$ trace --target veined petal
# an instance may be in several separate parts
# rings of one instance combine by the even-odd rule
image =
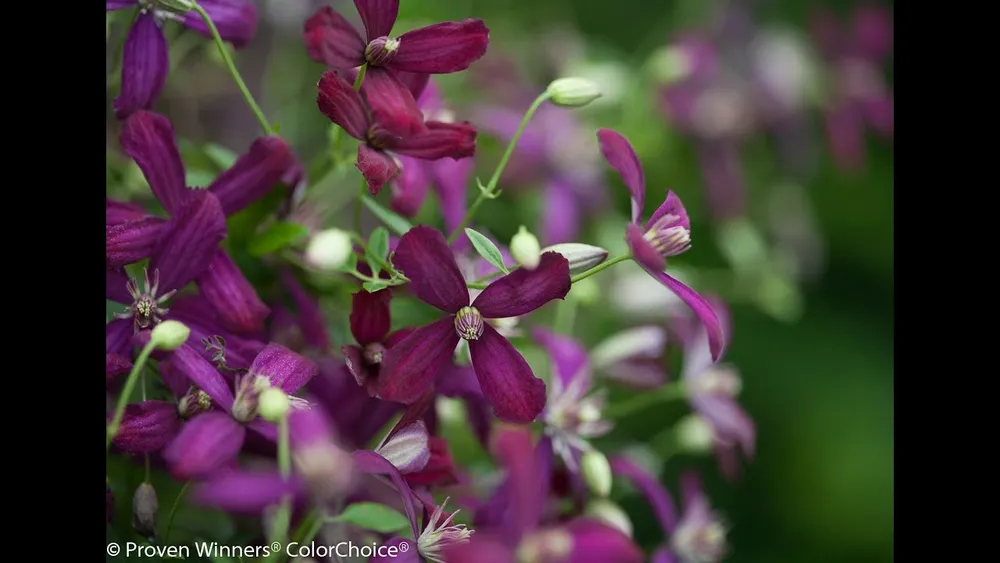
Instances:
[[[141,261],[151,255],[166,223],[162,218],[150,216],[142,219],[106,226],[106,267],[115,268]]]
[[[489,43],[489,30],[480,19],[467,19],[456,22],[441,22],[408,32],[399,37],[399,46],[393,57],[386,63],[387,67],[397,70],[418,73],[443,74],[461,71],[466,69],[485,54]]]
[[[118,119],[123,119],[135,111],[150,109],[162,90],[169,70],[169,50],[166,39],[155,18],[151,13],[140,13],[133,24],[125,41],[122,62],[121,94],[115,99],[113,106]]]
[[[566,528],[572,538],[572,551],[568,558],[569,561],[613,561],[617,563],[644,563],[644,555],[641,549],[627,536],[620,530],[593,518],[577,518],[568,524]]]
[[[385,289],[375,292],[370,292],[363,290],[355,293],[352,298],[352,307],[350,315],[350,327],[353,335],[360,346],[382,342],[390,330],[391,324],[389,303],[391,298],[391,290]]]
[[[341,349],[347,370],[351,373],[358,385],[370,391],[370,394],[374,395],[377,388],[377,370],[370,367],[364,359],[362,347],[350,345],[344,345]]]
[[[425,163],[415,158],[403,156],[399,158],[400,172],[392,186],[392,195],[391,206],[394,211],[406,217],[414,217],[419,211],[430,188],[431,180]]]
[[[138,205],[132,203],[119,201],[106,197],[106,225],[113,225],[143,219],[151,215]]]
[[[666,267],[666,259],[653,247],[652,243],[645,238],[641,227],[635,223],[629,223],[626,228],[626,241],[635,260],[643,267],[651,271],[663,271]]]
[[[436,391],[442,395],[453,398],[458,397],[482,397],[482,391],[474,370],[471,365],[457,365],[453,363],[448,363],[441,371],[438,376],[436,386]]]
[[[423,95],[428,89],[430,82],[430,75],[425,73],[415,73],[399,71],[394,71],[395,75],[407,88],[422,109],[428,109],[423,104]]]
[[[689,306],[702,322],[707,330],[712,359],[716,361],[720,358],[726,343],[725,335],[719,320],[710,303],[702,296],[678,280],[663,272],[657,272],[647,269],[647,272]]]
[[[110,384],[110,382],[119,377],[130,372],[133,366],[132,362],[128,358],[121,354],[109,351],[106,354],[106,384]]]
[[[372,120],[379,129],[397,137],[406,138],[425,131],[424,116],[408,88],[395,77],[394,72],[383,68],[372,67],[366,74],[361,87],[361,93],[371,110]]]
[[[236,334],[219,326],[219,318],[210,302],[202,295],[185,295],[172,298],[170,302],[170,310],[166,318],[182,321],[192,330],[188,342],[199,343],[203,338],[222,337],[225,342],[227,364],[230,368],[241,369],[248,368],[258,353],[264,348],[265,344],[259,340]],[[207,360],[212,360],[213,351],[200,348],[202,356]]]
[[[558,334],[541,327],[537,327],[532,330],[532,337],[543,346],[549,356],[554,367],[553,373],[560,379],[563,390],[577,379],[583,379],[582,388],[589,388],[590,382],[590,370],[587,353],[581,344],[571,337]]]
[[[364,103],[359,93],[334,70],[327,70],[321,77],[318,83],[317,104],[321,112],[337,125],[341,126],[350,136],[360,140],[365,140],[370,123]]]
[[[646,224],[647,228],[651,228],[660,220],[669,217],[669,225],[682,227],[690,232],[690,220],[683,204],[679,197],[673,191],[668,190],[664,201],[654,212],[650,217]]]
[[[106,351],[116,353],[130,358],[132,348],[131,341],[134,330],[132,321],[129,319],[116,319],[106,324]]]
[[[358,153],[356,166],[364,177],[369,188],[370,193],[374,196],[378,194],[382,187],[397,177],[400,172],[400,168],[389,154],[363,143],[358,145]]]
[[[224,466],[236,457],[242,447],[245,436],[245,428],[226,413],[213,411],[200,414],[185,423],[181,431],[175,439],[163,452],[163,456],[173,476],[181,480],[205,478]]]
[[[323,6],[307,19],[304,25],[303,36],[309,56],[315,61],[337,69],[350,69],[360,66],[365,63],[364,54],[366,43],[351,23],[329,6]]]
[[[443,158],[459,159],[474,156],[476,145],[476,128],[468,122],[452,123],[429,121],[425,123],[426,130],[410,137],[392,140],[386,148],[398,153],[416,158],[428,160],[435,160]]]
[[[264,322],[270,311],[257,295],[256,291],[226,252],[220,249],[215,254],[207,269],[196,280],[202,294],[213,307],[218,315],[220,324],[225,328],[237,333],[255,333],[264,329]]]
[[[405,513],[410,521],[413,537],[418,537],[420,533],[418,528],[416,514],[413,503],[413,493],[395,466],[377,453],[364,450],[354,452],[353,457],[358,469],[363,472],[371,474],[387,475],[396,487],[402,499]]]
[[[387,441],[378,447],[375,451],[391,463],[403,474],[413,473],[424,469],[430,459],[429,438],[425,423],[421,420],[417,420],[395,432]]]
[[[477,296],[472,305],[487,319],[497,319],[521,316],[537,309],[554,299],[564,299],[571,287],[568,260],[557,252],[545,252],[541,257],[539,265],[533,270],[519,268],[493,282]]]
[[[247,153],[239,157],[229,169],[220,174],[208,189],[219,199],[226,217],[234,214],[265,195],[279,183],[289,169],[296,164],[295,158],[288,144],[278,136],[265,136],[254,141]]]
[[[614,474],[629,480],[632,484],[648,501],[659,521],[664,532],[669,535],[673,533],[677,523],[676,509],[672,497],[655,476],[651,475],[627,458],[619,456],[609,460]]]
[[[249,371],[254,374],[267,376],[272,386],[282,389],[286,393],[291,394],[297,391],[320,371],[316,363],[296,353],[281,345],[272,343],[266,346],[255,359],[251,365]]]
[[[469,341],[469,347],[473,365],[484,395],[491,404],[497,417],[506,422],[527,424],[533,421],[544,408],[546,400],[546,384],[534,375],[528,364],[514,346],[488,323],[484,323],[484,330],[478,340]]]
[[[228,410],[233,406],[234,398],[226,380],[212,364],[202,356],[194,346],[201,344],[192,344],[190,341],[168,355],[168,361],[171,369],[176,370],[185,375],[193,385],[204,391],[221,407]]]
[[[154,453],[166,446],[170,441],[174,439],[181,427],[181,422],[176,406],[172,403],[166,401],[150,400],[127,405],[118,431],[113,440],[113,445],[124,453],[135,455]]]
[[[366,29],[368,41],[384,36],[388,36],[398,16],[399,0],[354,0],[354,3]]]
[[[247,45],[253,38],[256,32],[258,21],[258,16],[255,4],[250,0],[199,0],[199,4],[204,8],[217,28],[222,39],[231,43],[237,48],[241,48]],[[207,37],[211,38],[210,32],[203,20],[197,12],[191,11],[184,18],[184,25],[199,32]]]
[[[290,294],[298,312],[298,323],[304,339],[308,345],[324,352],[328,351],[330,347],[330,339],[326,328],[324,316],[316,299],[307,292],[288,269],[282,269],[281,277],[283,284]]]
[[[447,245],[445,238],[438,230],[422,225],[413,228],[402,236],[392,259],[393,265],[411,281],[406,285],[419,299],[437,308],[450,313],[455,313],[469,303],[469,293],[452,251]]]
[[[644,171],[638,157],[629,141],[621,134],[610,129],[598,129],[597,134],[601,152],[608,164],[618,171],[632,198],[632,222],[638,222],[641,218],[644,206],[645,190],[645,184]]]
[[[196,485],[192,493],[193,500],[199,504],[212,506],[227,511],[250,515],[260,515],[270,506],[278,504],[286,495],[298,495],[301,491],[300,482],[294,477],[286,480],[276,471],[243,471],[228,471]]]
[[[149,271],[159,270],[160,294],[173,290],[181,289],[191,281],[205,272],[217,251],[218,245],[226,236],[226,225],[221,206],[215,196],[203,191],[192,191],[187,202],[177,209],[170,221],[164,227],[158,243],[149,262]]]
[[[175,138],[173,127],[167,118],[145,110],[135,112],[125,119],[120,135],[120,143],[123,151],[134,160],[143,173],[153,193],[169,214],[174,214],[193,191],[186,188],[184,167]]]
[[[457,160],[445,158],[430,163],[433,179],[433,185],[438,197],[441,212],[445,228],[450,232],[459,227],[467,211],[467,197],[469,185],[475,169],[475,162],[473,158],[462,158]],[[468,249],[470,244],[463,230],[452,245],[459,253]]]
[[[447,317],[433,323],[414,330],[411,334],[388,350],[384,357],[380,371],[378,395],[380,399],[407,404],[415,402],[433,385],[434,380],[451,356],[458,343],[459,337],[455,330],[453,318]]]

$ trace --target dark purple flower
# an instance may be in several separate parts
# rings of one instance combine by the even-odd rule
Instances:
[[[664,272],[668,258],[684,252],[690,248],[690,221],[680,200],[673,192],[668,190],[664,201],[644,226],[640,222],[644,208],[646,187],[643,168],[632,146],[626,138],[613,130],[599,128],[598,137],[602,153],[607,161],[620,175],[631,195],[632,209],[632,222],[627,226],[626,239],[634,259],[644,270],[688,305],[699,317],[707,329],[713,358],[717,360],[726,344],[719,321],[710,304],[698,293]]]
[[[343,360],[327,357],[319,360],[320,373],[310,381],[307,387],[309,399],[321,407],[340,431],[340,437],[348,449],[359,449],[365,447],[386,425],[395,416],[402,410],[402,405],[369,396],[366,390],[358,385]]]
[[[441,233],[427,226],[417,226],[402,236],[392,262],[409,280],[407,287],[421,300],[447,313],[445,318],[417,329],[392,348],[383,359],[379,395],[384,399],[410,404],[431,388],[436,377],[452,356],[461,339],[468,341],[472,363],[484,395],[490,402],[497,417],[508,422],[530,422],[541,412],[545,403],[545,384],[533,374],[530,367],[521,355],[486,319],[525,315],[556,298],[563,299],[571,287],[568,260],[556,253],[544,253],[536,270],[518,269],[492,283],[472,301],[452,252]]]
[[[271,326],[272,341],[281,337],[291,342],[281,343],[294,350],[309,349],[322,354],[329,353],[331,346],[330,338],[326,328],[323,313],[316,298],[312,297],[288,268],[282,268],[279,275],[282,285],[293,301],[296,311],[295,315],[279,306],[273,307],[274,315]]]
[[[123,51],[121,92],[114,102],[115,115],[122,120],[135,111],[150,109],[164,86],[169,69],[169,48],[161,27],[164,21],[173,20],[208,37],[212,36],[200,15],[193,11],[182,16],[158,6],[154,0],[106,0],[106,11],[115,10],[138,6],[139,12],[126,38]],[[205,9],[217,27],[222,38],[238,48],[245,46],[255,34],[257,25],[257,11],[254,3],[248,0],[202,0],[198,3]]]
[[[186,420],[211,408],[211,398],[204,392],[186,383],[180,392],[173,390],[178,401],[149,400],[127,405],[122,418],[120,426],[112,442],[113,447],[122,452],[133,455],[139,455],[155,453],[160,451],[176,438]]]
[[[110,383],[121,376],[130,372],[133,366],[132,362],[126,357],[116,352],[108,351],[106,354],[106,385],[110,385]]]
[[[342,127],[348,135],[360,140],[356,165],[364,176],[373,195],[377,194],[381,187],[399,174],[400,168],[389,152],[424,160],[434,160],[448,157],[456,160],[472,156],[475,151],[476,130],[469,122],[455,123],[425,122],[407,87],[391,73],[378,73],[366,77],[359,93],[334,70],[325,71],[319,82],[317,102],[320,111],[336,124]]]
[[[413,330],[406,328],[391,332],[390,303],[392,295],[391,290],[384,289],[373,293],[363,290],[354,293],[350,319],[350,329],[358,345],[344,345],[342,350],[347,368],[355,378],[358,384],[367,390],[369,394],[374,397],[379,384],[379,370],[384,357],[389,349],[403,340]]]

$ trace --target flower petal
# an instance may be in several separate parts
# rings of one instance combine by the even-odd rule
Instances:
[[[192,384],[205,392],[221,407],[228,410],[233,406],[234,398],[226,380],[212,364],[202,356],[193,343],[186,343],[167,356],[170,368],[184,374]]]
[[[131,319],[116,319],[106,324],[106,351],[116,353],[127,357],[131,356],[132,347],[131,343],[134,330]]]
[[[128,358],[121,354],[108,351],[106,354],[106,385],[121,376],[130,372],[133,366],[132,362]]]
[[[394,71],[395,76],[405,85],[412,95],[417,101],[419,107],[426,109],[423,104],[424,94],[428,89],[430,82],[430,75],[425,73],[414,73],[399,71]]]
[[[454,328],[454,322],[450,316],[430,324],[419,328],[386,352],[380,370],[378,395],[380,399],[407,404],[417,401],[433,384],[438,374],[448,361],[458,343],[459,337]]]
[[[285,481],[277,471],[259,471],[228,471],[196,485],[192,493],[193,500],[198,504],[212,506],[226,511],[249,515],[260,515],[270,506],[276,505],[287,495],[297,495],[301,490],[300,482],[294,478]]]
[[[690,220],[685,208],[681,200],[672,190],[668,190],[664,201],[654,212],[650,217],[646,224],[649,229],[662,218],[670,215],[669,225],[682,227],[690,232]]]
[[[181,422],[176,405],[166,401],[150,400],[127,405],[118,431],[113,440],[113,445],[124,453],[135,455],[154,453],[159,451],[174,439],[181,427]]]
[[[151,255],[166,223],[165,219],[150,216],[142,219],[106,226],[106,267],[111,268],[116,268],[141,261]]]
[[[445,366],[438,375],[436,386],[437,392],[444,396],[453,398],[460,397],[482,397],[482,391],[474,370],[470,365],[457,365],[452,362]]]
[[[393,72],[383,68],[372,67],[366,74],[361,87],[361,93],[371,110],[372,120],[378,129],[399,138],[406,138],[425,131],[424,116],[408,88],[396,78]]]
[[[393,265],[410,280],[407,286],[419,299],[437,308],[450,313],[455,313],[469,303],[469,293],[452,251],[448,247],[444,237],[438,230],[421,225],[411,229],[402,236],[392,259]]]
[[[166,117],[147,111],[137,111],[124,120],[120,136],[120,143],[123,151],[134,160],[143,173],[154,195],[168,213],[174,214],[192,192],[186,187],[184,167],[175,138],[174,130],[170,122]]]
[[[572,537],[572,550],[567,560],[576,561],[590,560],[597,561],[613,561],[617,563],[644,563],[644,555],[641,549],[627,536],[620,530],[595,519],[583,517],[575,519],[567,525],[566,529]]]
[[[319,110],[333,122],[343,128],[347,134],[357,139],[362,140],[366,138],[370,123],[364,103],[359,93],[334,70],[327,70],[321,77],[318,83],[317,103]]]
[[[290,294],[298,312],[298,325],[307,344],[323,352],[329,351],[331,345],[323,313],[316,298],[310,295],[287,268],[282,270],[280,277],[283,284]]]
[[[542,244],[546,246],[575,241],[579,233],[582,211],[579,200],[574,190],[563,178],[556,177],[549,180],[544,189],[543,220]]]
[[[111,11],[131,7],[137,4],[138,0],[106,0],[106,10]]]
[[[372,195],[376,196],[382,187],[397,177],[401,169],[389,154],[363,143],[358,145],[358,153],[356,166],[364,177]]]
[[[245,436],[245,428],[226,413],[214,411],[200,414],[186,422],[178,436],[163,452],[163,456],[174,478],[181,480],[205,478],[224,466],[236,457],[242,447]]]
[[[655,272],[647,269],[648,273],[688,305],[699,318],[707,330],[712,358],[715,362],[721,357],[726,343],[726,338],[719,320],[710,303],[702,296],[678,280],[663,272]]]
[[[167,318],[183,322],[192,330],[188,342],[194,343],[201,342],[203,338],[212,338],[218,336],[224,339],[227,365],[234,369],[246,369],[265,345],[262,341],[235,334],[219,326],[219,318],[210,302],[202,295],[187,295],[171,299],[169,312]],[[211,362],[214,351],[201,348],[201,355]]]
[[[564,299],[571,287],[568,260],[557,252],[547,252],[542,255],[538,266],[533,270],[519,268],[493,282],[477,296],[472,305],[487,319],[497,319],[521,316],[537,309],[554,299]]]
[[[199,4],[204,8],[217,28],[222,39],[231,43],[237,48],[241,48],[247,45],[253,38],[257,29],[258,18],[256,6],[251,0],[199,0]],[[210,30],[197,12],[191,11],[184,18],[184,25],[199,32],[207,37],[211,38]]]
[[[113,105],[117,119],[123,119],[135,111],[150,109],[162,90],[165,84],[169,68],[169,50],[166,39],[157,22],[155,16],[150,13],[140,13],[133,24],[125,41],[122,59],[121,93],[114,101]]]
[[[187,202],[177,209],[170,221],[164,226],[160,239],[149,262],[149,271],[154,272],[159,270],[159,295],[171,290],[178,290],[205,272],[217,251],[218,245],[226,236],[226,225],[221,206],[215,196],[203,191],[193,191]]]
[[[418,73],[441,74],[458,72],[466,69],[485,54],[489,43],[489,30],[480,19],[467,19],[456,22],[441,22],[408,32],[399,37],[399,48],[386,64],[390,69]]]
[[[427,462],[423,468],[417,471],[405,474],[404,478],[412,486],[448,486],[458,483],[456,472],[457,467],[448,448],[447,440],[432,436],[427,440],[430,454]]]
[[[350,316],[350,325],[351,331],[357,342],[362,347],[369,344],[382,342],[388,333],[391,327],[390,308],[391,290],[384,289],[376,292],[370,292],[363,290],[356,292],[352,298],[352,306]]]
[[[444,561],[487,563],[510,563],[516,560],[516,555],[508,543],[496,534],[475,533],[469,542],[457,543],[447,545],[443,553],[445,557]]]
[[[307,19],[304,25],[303,36],[309,56],[316,61],[338,69],[351,69],[362,65],[365,61],[364,55],[366,43],[351,23],[329,6],[323,6]]]
[[[655,476],[651,475],[630,460],[622,456],[617,456],[610,460],[613,473],[630,481],[637,490],[646,497],[660,523],[666,535],[672,534],[677,522],[676,510],[672,496]]]
[[[752,458],[755,452],[756,436],[756,429],[753,421],[746,411],[732,398],[724,395],[714,395],[698,394],[691,398],[692,407],[711,424],[717,439],[727,446],[739,446],[748,458]]]
[[[255,333],[263,330],[264,322],[270,311],[268,307],[261,301],[254,288],[244,276],[242,272],[225,251],[218,249],[208,267],[197,280],[201,293],[217,312],[219,323],[225,328],[237,333]]]
[[[650,563],[679,563],[679,561],[673,554],[667,546],[662,546],[653,553]]]
[[[367,37],[369,42],[377,38],[389,35],[398,16],[399,0],[354,0],[355,5],[366,29]]]
[[[539,485],[544,472],[538,463],[539,459],[533,445],[530,430],[526,427],[507,426],[502,428],[497,434],[491,449],[506,472],[504,484],[508,496],[509,510],[503,523],[508,539],[515,543],[527,533],[536,528],[542,518],[542,507],[546,499],[539,492]]]
[[[630,192],[632,200],[632,222],[639,222],[644,208],[645,188],[644,171],[638,157],[629,141],[621,134],[610,129],[598,129],[597,134],[601,152],[608,164],[618,171],[624,183]]]
[[[254,141],[247,153],[239,157],[229,169],[220,174],[208,188],[219,200],[226,215],[231,216],[265,195],[279,183],[289,169],[296,164],[295,158],[288,144],[278,136],[265,136]]]
[[[532,330],[532,338],[543,346],[549,356],[554,368],[553,373],[561,382],[562,388],[566,389],[569,385],[578,379],[582,379],[582,388],[589,388],[590,382],[590,369],[587,352],[580,343],[570,337],[558,334],[541,327],[537,327]]]
[[[534,376],[528,364],[514,346],[488,323],[484,323],[484,331],[478,340],[470,341],[469,346],[473,365],[484,395],[491,404],[497,417],[502,421],[527,424],[533,421],[544,408],[546,400],[546,386],[542,380]]]
[[[403,474],[413,473],[424,469],[430,459],[429,438],[425,423],[421,420],[417,420],[398,430],[384,443],[374,451],[382,456],[391,463]]]
[[[129,279],[123,270],[119,268],[112,269],[108,268],[106,271],[106,299],[124,304],[131,304],[133,300],[126,287]]]
[[[296,353],[281,345],[272,343],[266,346],[255,359],[250,368],[251,373],[268,376],[272,386],[277,387],[289,394],[296,392],[307,383],[310,379],[318,374],[319,370],[317,363]]]
[[[626,240],[632,255],[637,263],[643,267],[653,271],[663,271],[666,267],[666,260],[643,235],[642,228],[635,223],[629,223],[626,228]]]
[[[432,162],[430,166],[432,171],[434,188],[437,194],[445,229],[450,233],[460,226],[467,212],[467,200],[468,188],[475,169],[475,162],[473,158],[463,158],[456,160],[448,158],[444,158]],[[463,230],[452,245],[458,252],[463,252],[471,246]]]
[[[430,188],[431,181],[426,164],[417,159],[404,156],[399,158],[401,171],[392,185],[392,195],[391,206],[394,211],[406,217],[414,217],[419,211]]]
[[[141,206],[131,203],[118,201],[111,198],[106,198],[106,225],[113,225],[143,219],[150,216]]]
[[[403,501],[404,511],[411,523],[411,528],[414,537],[418,537],[420,533],[417,524],[416,513],[413,504],[413,493],[395,466],[375,452],[360,450],[353,453],[354,460],[359,471],[371,474],[387,475],[396,487]]]
[[[476,145],[476,129],[469,122],[451,123],[429,121],[425,123],[426,131],[406,138],[392,140],[388,146],[389,150],[412,157],[427,160],[435,160],[443,158],[459,159],[474,156]]]

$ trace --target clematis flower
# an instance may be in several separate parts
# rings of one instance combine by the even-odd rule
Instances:
[[[291,298],[295,306],[297,315],[293,316],[290,312],[286,312],[281,324],[276,317],[271,328],[272,333],[278,333],[283,327],[286,338],[294,338],[301,344],[299,348],[309,348],[319,353],[328,353],[331,347],[330,338],[325,325],[323,314],[316,299],[311,296],[288,268],[282,268],[279,275],[282,285]],[[276,312],[283,309],[273,308]],[[290,331],[294,336],[286,334]]]
[[[379,73],[366,77],[359,93],[335,71],[327,70],[318,83],[317,103],[320,111],[352,137],[360,141],[356,165],[364,176],[373,196],[400,173],[400,168],[389,152],[424,160],[434,160],[447,157],[456,160],[472,156],[475,151],[476,130],[469,122],[455,123],[425,122],[407,88],[392,74]]]
[[[347,367],[359,385],[367,390],[370,396],[375,396],[379,381],[379,369],[385,355],[389,349],[409,335],[411,329],[401,329],[390,333],[391,321],[389,302],[392,296],[390,289],[384,289],[373,293],[363,290],[354,293],[350,319],[350,329],[358,345],[346,345],[341,348]]]
[[[106,0],[106,11],[138,7],[139,12],[125,40],[122,65],[121,93],[113,103],[117,118],[124,119],[134,111],[150,109],[162,90],[169,70],[169,46],[161,28],[164,21],[175,21],[210,38],[212,34],[198,13],[192,11],[185,14],[178,14],[155,0]],[[257,9],[251,0],[200,0],[199,4],[205,9],[218,29],[221,37],[237,48],[245,47],[255,34],[257,26]]]
[[[138,403],[132,403],[126,406],[119,429],[112,442],[112,447],[119,451],[133,455],[152,454],[160,451],[176,438],[186,421],[196,415],[211,409],[212,401],[208,394],[193,386],[189,386],[187,392],[179,394],[177,402],[158,400],[148,400]],[[108,419],[114,418],[112,413]]]
[[[471,248],[462,253],[456,250],[455,258],[463,277],[466,282],[475,282],[491,276],[499,276],[502,272],[497,267],[491,264]],[[507,338],[522,336],[519,327],[519,316],[500,319],[491,319],[487,320],[503,336]],[[485,236],[497,247],[505,264],[512,268],[516,263],[506,245],[500,242],[488,232],[479,231]],[[469,288],[470,299],[474,300],[484,290]]]
[[[628,480],[649,502],[665,534],[670,538],[668,543],[659,547],[652,556],[652,563],[717,563],[723,559],[727,552],[725,524],[712,510],[708,499],[702,490],[698,474],[688,471],[681,475],[681,488],[683,504],[683,512],[678,520],[673,498],[656,477],[650,474],[627,458],[620,456],[611,460],[612,471],[618,476]]]
[[[690,307],[704,324],[708,333],[712,358],[717,360],[726,344],[719,321],[710,304],[696,292],[664,271],[668,258],[684,252],[690,248],[690,223],[686,212],[680,200],[673,192],[668,190],[664,201],[644,226],[640,223],[645,201],[645,181],[643,168],[633,148],[627,139],[619,133],[608,129],[598,129],[598,137],[602,153],[607,161],[620,175],[631,195],[632,209],[632,221],[626,229],[626,239],[635,260],[646,272]]]
[[[667,340],[666,329],[657,325],[644,325],[630,328],[614,334],[599,343],[590,350],[590,360],[595,370],[609,379],[640,389],[648,389],[658,387],[666,382],[667,376],[664,366]]]
[[[545,402],[545,384],[533,374],[530,367],[518,351],[484,319],[525,315],[556,298],[563,299],[570,289],[569,265],[565,257],[553,252],[544,253],[536,270],[519,269],[493,282],[472,301],[453,254],[441,233],[427,226],[417,226],[402,236],[393,258],[394,265],[409,279],[408,288],[419,299],[447,313],[445,318],[417,329],[389,350],[383,360],[378,393],[381,398],[411,404],[431,387],[436,376],[451,358],[460,340],[468,341],[473,366],[484,395],[491,404],[497,417],[510,422],[530,422],[541,412]]]

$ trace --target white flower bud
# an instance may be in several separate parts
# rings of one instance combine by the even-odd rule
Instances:
[[[540,262],[541,252],[539,240],[522,225],[517,232],[512,238],[510,244],[510,251],[513,258],[523,267],[530,270],[536,268]]]
[[[550,101],[557,106],[568,107],[581,107],[589,104],[601,96],[601,92],[596,84],[589,80],[581,78],[570,77],[557,79],[550,83],[547,89]]]
[[[580,464],[581,472],[584,480],[593,493],[604,498],[610,493],[613,481],[613,476],[609,461],[605,455],[599,451],[591,449],[583,454]]]
[[[542,253],[550,251],[556,252],[564,256],[569,262],[571,274],[582,272],[600,264],[605,261],[609,253],[607,250],[600,247],[579,243],[562,243],[549,246],[541,250]]]
[[[280,388],[272,387],[268,387],[261,392],[258,398],[257,413],[263,418],[268,421],[276,423],[287,415],[291,407],[291,403],[288,397]]]
[[[156,7],[160,9],[180,15],[185,15],[193,10],[193,4],[192,0],[155,0]]]
[[[678,422],[674,430],[676,434],[678,445],[685,451],[693,453],[706,453],[712,450],[715,439],[715,433],[710,423],[702,417],[696,414],[692,414],[685,417]]]
[[[157,349],[169,351],[175,350],[181,347],[188,340],[190,333],[190,329],[181,322],[173,320],[166,320],[156,325],[151,332],[151,341]]]
[[[322,270],[330,271],[338,269],[346,263],[353,249],[351,238],[348,233],[337,229],[329,229],[320,232],[313,236],[308,245],[305,252],[306,260],[314,266]]]
[[[621,531],[627,536],[632,537],[633,531],[633,526],[630,519],[625,511],[616,504],[607,499],[601,498],[590,501],[585,510],[585,514],[600,520],[608,525]]]

